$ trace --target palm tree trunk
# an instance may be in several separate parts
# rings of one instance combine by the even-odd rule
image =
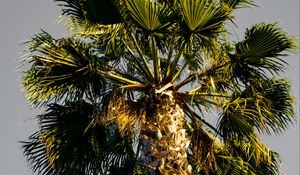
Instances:
[[[142,125],[141,130],[141,134],[144,147],[144,155],[146,162],[150,169],[148,174],[179,175],[190,175],[192,170],[191,165],[189,165],[187,158],[187,149],[190,143],[190,139],[186,132],[187,131],[183,128],[185,120],[184,113],[180,105],[176,100],[174,96],[172,91],[165,91],[160,93],[152,93],[148,98],[147,102],[146,119]]]

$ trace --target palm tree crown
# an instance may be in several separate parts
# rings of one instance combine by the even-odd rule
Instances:
[[[225,26],[235,21],[234,10],[255,5],[251,0],[118,0],[55,0],[62,7],[69,34],[64,38],[56,39],[44,31],[35,35],[26,43],[29,53],[23,60],[25,65],[31,65],[24,72],[23,84],[26,91],[26,97],[33,107],[47,107],[46,113],[38,116],[40,130],[29,137],[29,141],[22,142],[24,150],[33,171],[39,174],[185,174],[238,174],[274,175],[279,173],[280,156],[275,152],[270,150],[260,139],[259,134],[282,133],[294,119],[293,99],[290,94],[290,85],[288,79],[279,79],[274,76],[282,72],[287,64],[284,59],[296,46],[292,38],[274,24],[259,23],[246,30],[243,41],[229,42],[226,36],[229,32]],[[215,118],[218,124],[213,124],[208,118]]]

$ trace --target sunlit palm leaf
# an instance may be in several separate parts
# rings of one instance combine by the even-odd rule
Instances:
[[[161,24],[159,19],[161,14],[163,10],[163,7],[158,3],[151,2],[151,0],[129,0],[127,1],[126,2],[127,6],[130,13],[133,18],[141,27],[150,32],[152,32],[159,29],[165,25]]]
[[[221,114],[220,119],[218,123],[218,129],[220,132],[224,140],[227,141],[228,139],[232,139],[236,137],[238,135],[239,137],[251,139],[254,135],[254,128],[249,121],[251,121],[251,112],[255,112],[250,109],[246,109],[247,100],[245,99],[240,99],[238,98],[232,101],[226,101],[223,106],[224,107],[224,111],[222,115]]]
[[[217,7],[217,4],[213,2],[209,1],[201,0],[181,0],[179,4],[180,4],[180,7],[183,18],[186,24],[190,31],[190,33],[194,33],[198,35],[202,40],[209,40],[215,38],[223,31],[224,31],[222,27],[224,22],[227,18],[228,16],[227,11],[221,8]]]
[[[225,145],[220,145],[219,149],[216,153],[216,157],[218,168],[218,174],[226,175],[227,174],[250,174],[263,175],[267,174],[274,175],[278,174],[279,170],[279,163],[281,162],[280,158],[277,153],[272,151],[264,145],[257,139],[247,141],[242,139],[236,139],[231,141]]]
[[[64,97],[72,99],[81,98],[85,95],[92,95],[92,98],[95,98],[106,91],[106,80],[104,80],[104,75],[99,75],[98,71],[100,70],[111,71],[116,70],[106,65],[115,62],[117,58],[98,53],[94,51],[101,48],[93,48],[73,38],[62,39],[58,40],[53,39],[49,34],[42,32],[44,33],[37,34],[30,42],[28,46],[32,55],[24,59],[24,64],[32,63],[32,67],[27,71],[25,73],[24,81],[25,81],[24,85],[27,91],[28,100],[35,106],[41,102],[46,102],[53,98],[59,100]]]
[[[293,120],[294,112],[292,104],[293,104],[293,100],[289,93],[290,88],[288,84],[283,80],[268,80],[262,80],[258,83],[250,87],[245,89],[243,92],[235,94],[235,96],[229,101],[225,101],[223,108],[224,111],[220,119],[219,124],[219,129],[221,132],[224,139],[231,139],[237,136],[245,137],[250,139],[254,136],[254,127],[259,131],[267,134],[271,134],[271,130],[276,133],[280,133],[287,128],[287,127]]]
[[[252,125],[256,127],[259,131],[265,133],[270,134],[271,132],[280,133],[285,130],[288,126],[290,124],[295,120],[294,115],[293,98],[290,94],[291,88],[289,82],[284,79],[277,80],[271,79],[266,79],[255,83],[250,87],[246,88],[240,95],[244,98],[251,98],[256,97],[256,104],[253,104],[255,111]]]

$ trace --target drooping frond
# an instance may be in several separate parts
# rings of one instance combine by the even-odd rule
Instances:
[[[121,95],[116,94],[111,97],[110,102],[108,106],[107,117],[108,122],[113,122],[117,124],[120,132],[123,136],[134,136],[134,132],[137,128],[138,130],[136,123],[137,125],[138,120],[140,120],[144,119],[144,114],[143,107],[140,103],[132,101],[126,101],[124,97]]]
[[[39,116],[40,124],[41,129],[30,137],[30,142],[23,142],[24,153],[27,157],[31,165],[33,170],[39,174],[55,174],[59,173],[76,174],[92,174],[104,172],[109,172],[110,168],[122,167],[127,160],[127,156],[131,156],[129,160],[133,160],[134,153],[128,149],[131,149],[130,140],[120,137],[115,127],[108,127],[103,125],[100,120],[101,114],[97,107],[82,101],[66,103],[66,106],[55,104],[50,105],[49,108],[45,114]]]
[[[83,24],[87,26],[91,25],[104,24],[104,25],[113,24],[119,23],[123,21],[122,17],[113,0],[53,0],[59,3],[59,6],[62,6],[63,15],[65,15],[69,16],[74,19],[78,22]]]
[[[293,121],[294,111],[292,104],[293,104],[293,100],[289,93],[290,86],[283,80],[278,80],[266,79],[256,83],[242,91],[241,93],[237,93],[233,96],[231,100],[226,100],[223,105],[223,113],[220,117],[219,124],[219,129],[222,134],[224,140],[231,139],[235,138],[237,136],[246,138],[250,139],[255,136],[254,131],[254,127],[260,132],[268,134],[271,134],[271,130],[276,133],[280,133],[287,128],[288,125]]]
[[[229,100],[224,102],[223,108],[224,112],[223,113],[220,117],[220,119],[218,123],[218,129],[220,132],[224,140],[232,139],[238,136],[242,138],[247,138],[251,139],[254,135],[255,136],[254,132],[255,132],[254,128],[249,121],[251,121],[252,116],[253,117],[251,112],[256,112],[252,109],[247,109],[247,103],[249,106],[249,102],[245,99],[237,98],[236,99],[229,101]]]
[[[214,136],[207,131],[203,129],[202,129],[200,125],[196,125],[193,129],[191,137],[191,145],[190,145],[192,153],[191,155],[192,159],[193,171],[196,174],[203,174],[208,175],[210,171],[211,172],[214,172],[216,169],[215,155],[216,143]]]
[[[58,101],[64,97],[71,99],[81,98],[84,96],[92,94],[92,98],[97,98],[102,93],[106,92],[108,87],[112,86],[112,80],[114,84],[126,85],[129,84],[139,84],[137,79],[130,76],[119,70],[117,66],[113,67],[117,62],[118,64],[120,57],[110,54],[104,54],[102,47],[94,47],[75,38],[64,38],[57,40],[53,38],[47,33],[43,32],[44,33],[37,34],[29,43],[30,56],[24,59],[24,63],[28,64],[28,63],[32,64],[31,68],[25,72],[24,83],[28,99],[33,105],[46,102],[52,99]]]
[[[255,5],[253,0],[221,0],[220,3],[221,1],[221,5],[225,6],[225,8],[230,8],[228,9],[233,10],[237,8],[242,8],[246,7],[253,6]]]
[[[251,29],[247,29],[245,36],[245,40],[241,41],[236,44],[236,51],[234,55],[232,55],[232,62],[236,64],[235,70],[234,70],[236,74],[242,74],[239,76],[244,76],[246,79],[255,76],[266,75],[266,71],[269,71],[271,73],[277,73],[280,71],[282,71],[287,62],[281,57],[286,55],[286,51],[290,51],[295,48],[295,43],[294,45],[293,39],[289,38],[285,32],[284,32],[274,24],[269,24],[261,23],[254,25]]]
[[[105,127],[98,125],[95,121],[97,120],[96,111],[91,105],[83,102],[78,103],[68,103],[67,106],[62,106],[55,104],[51,105],[46,113],[39,116],[40,124],[41,129],[30,137],[30,142],[23,142],[24,153],[27,157],[31,165],[33,170],[39,174],[71,173],[76,171],[80,174],[83,174],[88,168],[91,173],[93,169],[88,167],[100,157],[101,145],[106,142],[106,138]]]
[[[256,139],[247,141],[242,139],[235,139],[229,142],[225,145],[220,145],[216,152],[217,174],[223,175],[232,174],[237,175],[244,174],[263,175],[267,174],[271,175],[275,175],[279,173],[279,163],[281,162],[280,158],[277,153],[272,151],[259,141],[257,137]]]
[[[240,95],[244,98],[249,98],[256,96],[257,99],[256,104],[252,107],[256,106],[256,111],[255,117],[251,120],[256,121],[252,125],[256,127],[260,132],[268,134],[272,132],[279,133],[287,129],[288,125],[292,123],[295,120],[294,115],[293,98],[290,94],[291,87],[288,81],[284,79],[274,80],[276,79],[267,79],[257,82],[253,83],[250,87],[246,88]],[[261,101],[257,100],[261,98]]]

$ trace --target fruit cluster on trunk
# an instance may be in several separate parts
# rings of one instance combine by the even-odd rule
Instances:
[[[147,102],[146,119],[142,124],[141,131],[141,135],[143,140],[144,148],[144,156],[147,163],[150,168],[149,174],[178,175],[188,175],[192,174],[192,168],[189,164],[187,158],[187,151],[190,141],[190,139],[185,130],[184,127],[185,120],[184,113],[179,103],[178,103],[173,95],[172,91],[164,91],[159,93],[153,93],[148,97]]]

